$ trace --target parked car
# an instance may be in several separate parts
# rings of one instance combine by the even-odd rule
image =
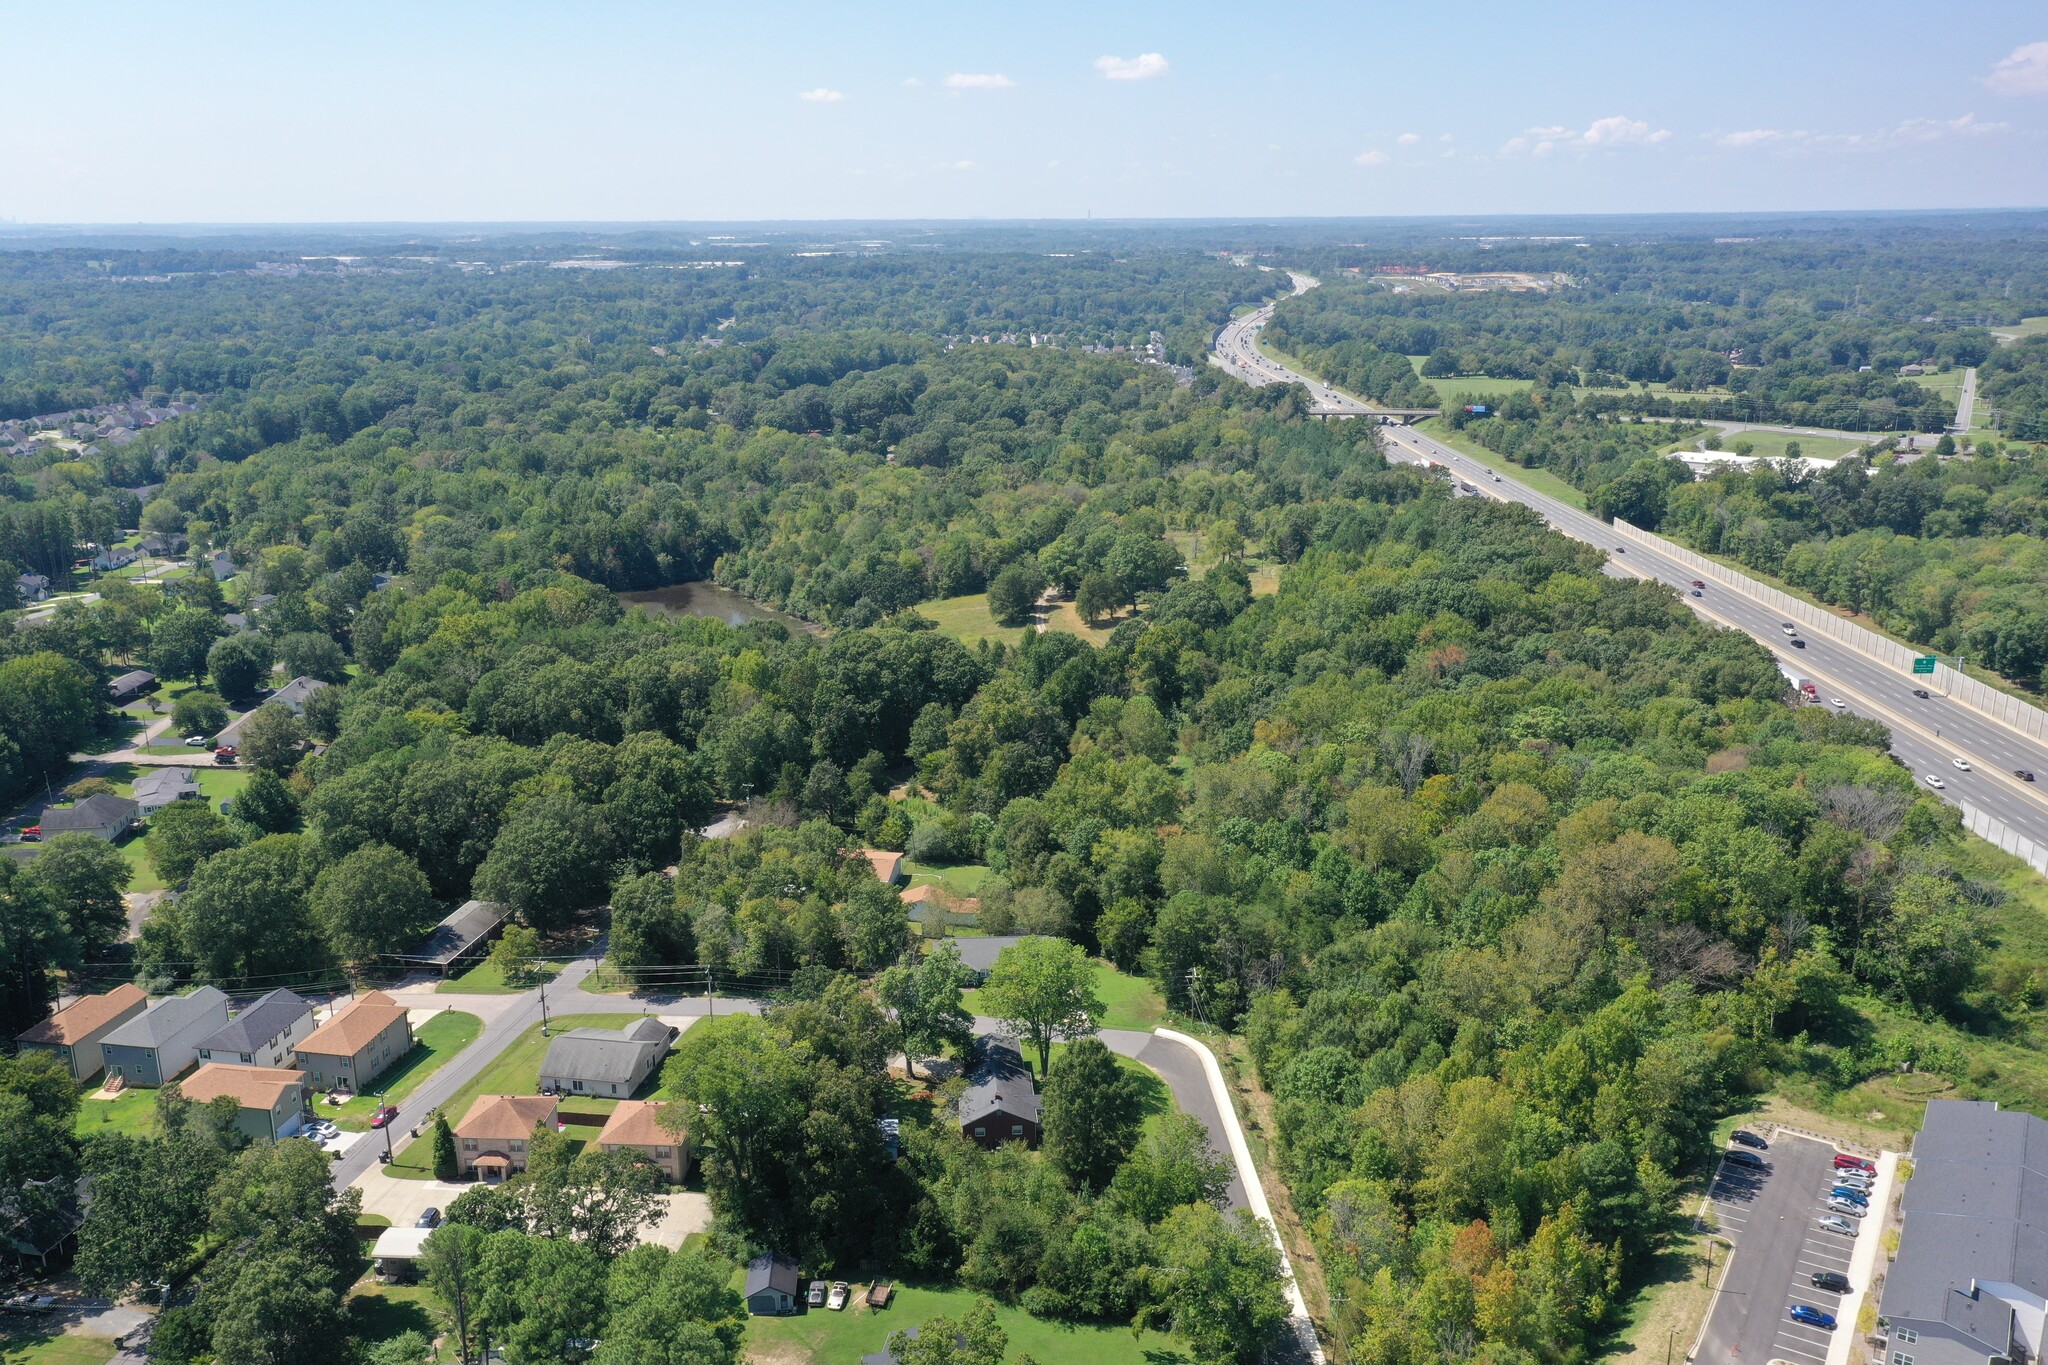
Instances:
[[[1840,1294],[1848,1294],[1852,1288],[1850,1281],[1843,1273],[1834,1271],[1817,1271],[1810,1276],[1810,1282],[1813,1287]]]
[[[20,832],[19,836],[20,842],[27,843],[41,842],[43,833],[39,824],[24,827]]]
[[[232,746],[222,746],[215,749],[214,753],[215,763],[223,765],[234,765],[237,761],[237,750]]]
[[[441,1211],[437,1207],[429,1206],[420,1213],[415,1223],[415,1228],[424,1229],[430,1229],[438,1227],[442,1221]]]
[[[1830,1196],[1825,1206],[1837,1214],[1844,1214],[1854,1218],[1863,1218],[1867,1212],[1867,1203],[1859,1204],[1840,1197]]]
[[[42,1314],[54,1311],[57,1302],[54,1296],[47,1294],[22,1293],[0,1301],[0,1311],[25,1314]]]
[[[1806,1325],[1831,1330],[1837,1325],[1834,1316],[1810,1305],[1793,1304],[1788,1311],[1792,1319]]]
[[[193,735],[185,738],[182,742],[184,746],[200,748],[207,747],[210,742],[209,737],[202,735]]]
[[[1729,1163],[1756,1169],[1768,1169],[1766,1161],[1751,1151],[1731,1149],[1724,1153],[1724,1160]]]
[[[375,1129],[384,1128],[398,1118],[400,1112],[396,1106],[386,1104],[376,1109],[370,1120],[370,1128]]]
[[[849,1297],[850,1287],[848,1283],[843,1281],[837,1281],[832,1284],[826,1306],[833,1311],[840,1311],[846,1307]]]
[[[1853,1237],[1858,1233],[1856,1225],[1843,1218],[1832,1215],[1825,1215],[1818,1219],[1818,1224],[1823,1230],[1838,1234]]]
[[[1927,774],[1924,778],[1925,783],[1930,787],[1936,789],[1945,789],[1945,782],[1938,774]]]
[[[825,1306],[828,1290],[828,1283],[822,1280],[814,1280],[809,1283],[806,1301],[808,1306],[814,1308],[821,1308]]]
[[[1868,1197],[1866,1192],[1843,1185],[1837,1184],[1829,1192],[1831,1199],[1842,1199],[1855,1204],[1859,1207],[1867,1210],[1869,1203]]]
[[[1874,1174],[1876,1169],[1874,1163],[1868,1159],[1845,1153],[1838,1153],[1833,1159],[1833,1165],[1839,1169],[1853,1169]]]
[[[1736,1129],[1730,1134],[1731,1140],[1744,1146],[1758,1150],[1768,1150],[1769,1146],[1768,1142],[1757,1134],[1741,1129]]]
[[[1835,1185],[1848,1188],[1861,1193],[1867,1193],[1871,1187],[1871,1180],[1861,1172],[1851,1170],[1835,1171],[1834,1180]]]

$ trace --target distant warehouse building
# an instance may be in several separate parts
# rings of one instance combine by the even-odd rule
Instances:
[[[1898,1255],[1885,1282],[1879,1314],[1887,1326],[1886,1365],[2009,1365],[2040,1360],[2048,1337],[2048,1121],[1986,1101],[1930,1101],[1913,1153],[1913,1173],[1901,1197],[1904,1220]]]

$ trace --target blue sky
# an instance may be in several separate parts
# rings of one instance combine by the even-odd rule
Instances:
[[[2048,205],[2048,8],[2020,2],[1620,4],[1122,3],[779,3],[356,3],[340,6],[0,3],[0,32],[12,54],[0,122],[0,218],[45,223],[972,217],[1141,217],[1910,208]]]

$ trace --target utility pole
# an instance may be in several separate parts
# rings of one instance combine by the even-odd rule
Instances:
[[[707,1018],[715,1016],[715,999],[713,979],[714,968],[707,964],[705,969],[706,975],[705,995],[707,1011]]]
[[[545,982],[540,985],[540,1002],[543,1019],[542,1036],[546,1038],[549,1034],[549,1015],[546,997]]]

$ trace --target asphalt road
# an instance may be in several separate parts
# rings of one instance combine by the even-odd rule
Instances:
[[[1974,418],[1974,409],[1976,400],[1978,372],[1976,367],[1968,367],[1965,372],[1959,395],[1952,429],[1958,432],[1970,431]]]
[[[1695,1360],[1717,1365],[1765,1365],[1775,1359],[1797,1365],[1825,1365],[1831,1331],[1794,1322],[1788,1314],[1792,1304],[1806,1304],[1839,1318],[1840,1296],[1812,1286],[1810,1276],[1817,1271],[1848,1272],[1854,1239],[1822,1230],[1817,1222],[1831,1180],[1834,1149],[1825,1143],[1780,1133],[1765,1156],[1772,1168],[1764,1173],[1724,1163],[1709,1193],[1721,1230],[1735,1245]],[[1834,1331],[1854,1330],[1851,1323]]]
[[[1663,581],[1680,593],[1680,600],[1708,619],[1756,638],[1792,673],[1815,682],[1823,706],[1839,698],[1844,708],[1884,722],[1892,733],[1892,753],[1911,770],[1921,786],[1953,804],[1969,803],[2037,842],[2048,843],[2048,794],[2015,776],[2018,771],[2034,772],[2048,782],[2048,746],[1936,694],[1924,699],[1915,696],[1916,679],[1832,640],[1803,632],[1785,633],[1781,615],[1751,596],[1715,584],[1692,598],[1693,572],[1674,559],[1639,545],[1625,545],[1612,527],[1593,516],[1536,490],[1409,427],[1391,424],[1381,430],[1388,459],[1442,465],[1478,494],[1529,506],[1556,529],[1606,552],[1610,571]],[[1319,395],[1335,392],[1288,370],[1256,351],[1256,334],[1272,306],[1226,325],[1216,341],[1219,363],[1253,383],[1300,382]],[[1296,293],[1315,283],[1306,276],[1295,275]],[[1336,395],[1361,413],[1372,410],[1355,400]],[[1958,758],[1971,765],[1968,772],[1953,766]]]

